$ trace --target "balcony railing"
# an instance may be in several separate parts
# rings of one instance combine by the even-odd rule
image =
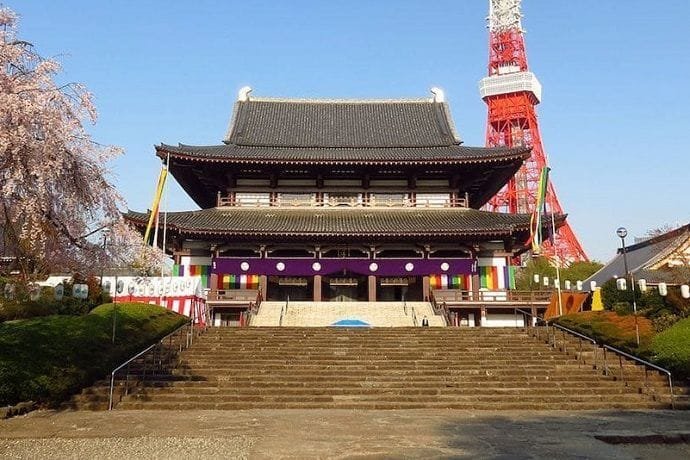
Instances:
[[[217,207],[345,207],[408,208],[412,207],[421,208],[468,208],[468,201],[464,198],[454,198],[445,200],[431,199],[390,199],[370,197],[368,200],[364,200],[360,197],[355,197],[347,199],[341,198],[332,198],[322,201],[318,200],[314,197],[307,199],[287,199],[283,197],[272,201],[265,198],[249,199],[243,198],[240,202],[228,196],[221,196],[220,193],[217,197]]]
[[[207,301],[230,301],[245,302],[256,301],[258,289],[228,289],[226,290],[209,290],[207,297]]]
[[[433,294],[434,298],[437,303],[459,303],[486,302],[499,304],[502,303],[548,303],[552,295],[552,291],[527,291],[505,290],[479,291],[478,292],[455,289],[434,289]]]

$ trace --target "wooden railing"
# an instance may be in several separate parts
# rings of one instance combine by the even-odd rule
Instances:
[[[241,301],[251,302],[257,300],[257,294],[261,292],[254,289],[228,289],[226,290],[212,290],[208,292],[207,299],[209,301]]]
[[[546,303],[551,299],[552,291],[524,291],[508,290],[480,291],[476,292],[472,291],[453,289],[435,289],[433,292],[434,301],[439,304],[447,303],[470,302],[523,303],[541,302]]]
[[[424,208],[453,208],[457,207],[464,208],[468,207],[468,201],[464,198],[456,198],[444,200],[416,199],[384,199],[371,197],[367,200],[362,197],[354,197],[349,199],[337,198],[331,198],[330,201],[320,201],[313,197],[309,199],[289,199],[283,198],[273,201],[267,201],[266,198],[251,200],[244,198],[240,201],[236,201],[232,197],[226,196],[221,196],[220,193],[217,197],[217,206],[220,207],[383,207],[387,208],[392,207],[400,207],[407,208],[411,207]]]

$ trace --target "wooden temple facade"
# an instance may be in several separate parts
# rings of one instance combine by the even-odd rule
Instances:
[[[209,276],[210,299],[248,299],[260,292],[264,299],[329,301],[428,300],[436,290],[503,292],[511,287],[512,269],[509,262],[528,248],[530,216],[487,212],[480,209],[514,174],[531,153],[527,148],[487,148],[462,146],[447,105],[439,91],[431,99],[364,101],[298,100],[252,98],[247,88],[241,91],[223,144],[208,146],[158,145],[155,153],[170,165],[168,169],[201,210],[167,213],[167,248],[184,274],[202,268]],[[140,229],[146,225],[149,213],[129,211],[125,217]],[[557,223],[563,224],[565,216],[558,216]]]

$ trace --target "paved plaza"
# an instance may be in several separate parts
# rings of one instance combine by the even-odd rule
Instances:
[[[544,458],[604,458],[608,459],[649,458],[690,458],[690,411],[594,411],[590,412],[538,411],[440,411],[418,410],[392,411],[313,410],[249,410],[245,411],[192,411],[36,412],[0,422],[0,458],[11,458],[296,458],[376,459],[381,458],[492,458],[515,459]]]

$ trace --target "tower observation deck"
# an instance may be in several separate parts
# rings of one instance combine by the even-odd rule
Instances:
[[[542,143],[535,106],[541,102],[542,88],[537,78],[528,68],[524,37],[521,21],[520,0],[489,0],[488,26],[489,30],[489,53],[488,76],[482,79],[479,86],[481,96],[488,106],[486,147],[531,147],[532,154],[515,175],[486,205],[487,210],[511,213],[532,213],[537,205],[537,193],[541,169],[549,164]],[[588,258],[570,225],[566,223],[558,231],[552,243],[547,241],[544,245],[544,254],[561,262],[587,261]],[[546,210],[550,213],[562,214],[563,210],[556,193],[553,183],[549,181],[546,193]]]

